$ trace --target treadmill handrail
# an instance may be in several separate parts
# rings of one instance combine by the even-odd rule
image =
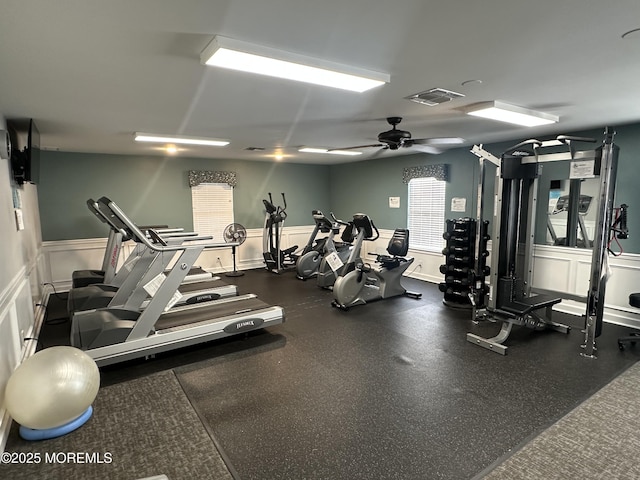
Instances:
[[[101,211],[100,211],[98,202],[90,198],[86,202],[89,209],[100,221],[108,225],[116,232],[120,233],[123,237],[123,241],[132,240],[132,235],[120,226],[115,224],[112,220]]]
[[[126,226],[127,231],[141,243],[148,247],[150,250],[158,252],[169,252],[182,251],[197,248],[211,249],[218,248],[228,248],[232,246],[239,246],[239,242],[198,244],[188,245],[183,244],[179,245],[171,245],[163,246],[151,242],[127,216],[119,207],[117,204],[106,197],[102,197],[97,202],[98,206],[103,206],[109,210],[114,216]]]
[[[164,238],[180,238],[185,237],[187,238],[199,236],[197,232],[170,232],[168,233],[162,230],[158,230],[154,229],[154,231]],[[149,229],[145,229],[145,231],[147,230]]]
[[[163,238],[185,238],[185,241],[195,241],[212,239],[212,236],[201,236],[196,232],[185,232],[183,228],[177,227],[179,228],[160,228],[153,230]],[[124,238],[123,241],[130,240],[131,236],[124,229],[112,222],[110,218],[105,215],[99,208],[98,203],[91,198],[86,202],[89,209],[100,221],[108,225],[114,231],[121,234]],[[140,227],[144,233],[152,227]]]

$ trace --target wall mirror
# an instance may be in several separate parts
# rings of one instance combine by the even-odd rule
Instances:
[[[591,248],[593,244],[598,204],[597,206],[600,183],[598,178],[591,178],[587,179],[572,179],[550,180],[547,213],[546,245],[580,248]]]

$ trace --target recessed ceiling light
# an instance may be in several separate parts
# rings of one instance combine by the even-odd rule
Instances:
[[[320,59],[308,57],[263,46],[220,36],[215,36],[202,52],[200,57],[202,64],[298,81],[359,92],[363,92],[390,82],[390,75],[335,63]]]
[[[331,154],[337,155],[352,156],[360,155],[363,153],[359,151],[347,150],[341,150],[337,149],[333,150],[327,149],[305,147],[298,150],[299,152],[308,153]]]
[[[135,141],[144,142],[166,143],[173,144],[183,144],[209,146],[226,146],[231,142],[225,140],[202,137],[174,136],[160,135],[136,132],[134,137]]]
[[[272,158],[277,161],[281,161],[285,159],[289,158],[293,155],[285,153],[284,149],[281,147],[276,147],[271,151],[272,153],[265,154],[264,156],[268,158]]]
[[[559,117],[541,112],[539,112],[497,101],[485,102],[469,106],[463,110],[469,115],[485,118],[528,127],[544,125],[556,123],[559,121]]]

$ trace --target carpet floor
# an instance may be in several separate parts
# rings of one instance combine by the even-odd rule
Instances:
[[[19,480],[59,479],[74,480],[98,479],[131,480],[165,474],[169,479],[224,480],[233,478],[204,426],[189,402],[172,371],[166,371],[102,388],[94,403],[94,414],[88,422],[76,431],[62,437],[36,442],[28,442],[20,438],[15,423],[3,455],[12,453],[18,463],[0,463],[0,478]]]
[[[636,457],[640,447],[640,417],[638,413],[640,393],[640,364],[636,364],[535,438],[527,443],[508,458],[476,478],[487,480],[552,480],[579,479],[589,480],[640,479],[640,464]]]

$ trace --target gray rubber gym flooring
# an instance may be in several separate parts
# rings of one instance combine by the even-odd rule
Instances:
[[[599,359],[580,357],[581,319],[557,314],[554,319],[575,326],[568,335],[555,332],[535,332],[515,326],[505,357],[466,342],[466,332],[473,331],[487,337],[498,332],[499,324],[472,324],[467,311],[452,309],[442,304],[442,295],[435,285],[406,278],[406,288],[424,293],[421,300],[399,297],[341,311],[331,307],[331,292],[316,288],[314,281],[299,282],[291,271],[276,275],[261,269],[227,281],[237,284],[241,293],[254,293],[268,302],[285,308],[286,323],[268,330],[162,355],[150,361],[138,361],[102,369],[102,385],[108,386],[172,369],[190,402],[236,477],[244,479],[464,479],[473,477],[545,429],[640,359],[640,346],[620,352],[615,339],[628,329],[606,324],[599,342]],[[64,343],[64,324],[48,325],[41,338],[44,345]]]

